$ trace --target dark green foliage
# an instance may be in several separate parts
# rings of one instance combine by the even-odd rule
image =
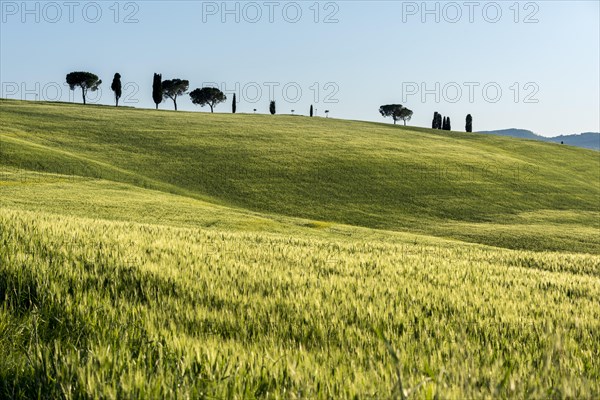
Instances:
[[[118,72],[114,76],[113,81],[111,85],[111,90],[114,92],[115,96],[116,106],[118,106],[118,104],[119,100],[122,95],[122,91],[121,76]]]
[[[98,89],[102,82],[95,74],[88,72],[72,72],[66,75],[66,81],[69,86],[71,90],[75,90],[76,87],[80,87],[82,91],[83,104],[86,104],[86,95],[88,90],[92,91],[96,91]]]
[[[156,105],[156,109],[158,109],[158,105],[162,102],[163,97],[162,86],[162,75],[160,74],[155,73],[154,75],[153,82],[153,88],[152,92],[153,100]]]
[[[269,109],[271,114],[274,115],[276,114],[276,104],[274,100],[270,102],[270,106]]]
[[[384,117],[392,117],[395,125],[398,120],[403,120],[406,126],[406,121],[410,120],[413,114],[412,110],[409,109],[399,104],[390,104],[388,105],[382,105],[379,110],[380,114]]]
[[[413,113],[413,111],[405,107],[404,107],[398,112],[397,117],[397,118],[403,121],[405,126],[406,126],[406,122],[411,120]]]
[[[232,113],[235,114],[236,112],[236,106],[237,108],[236,101],[236,95],[234,92],[232,103]]]
[[[314,109],[313,111],[313,105],[311,105],[310,108],[310,117],[314,117],[313,116]]]
[[[225,94],[217,88],[209,87],[205,87],[201,89],[195,89],[189,94],[193,104],[199,105],[202,107],[209,104],[212,114],[214,111],[214,107],[218,104],[224,102],[227,98]],[[234,105],[235,103],[235,93],[234,95]]]
[[[446,126],[446,130],[450,131],[451,129],[451,124],[450,117],[447,117]]]
[[[472,118],[471,114],[468,114],[466,118],[466,132],[472,132]]]
[[[189,81],[185,80],[177,79],[171,80],[166,80],[162,82],[162,93],[164,98],[169,98],[173,101],[174,105],[175,111],[177,111],[177,97],[182,95],[186,93],[189,87]]]
[[[447,119],[440,114],[441,113],[435,112],[434,115],[432,122],[432,129],[444,129],[445,124]]]

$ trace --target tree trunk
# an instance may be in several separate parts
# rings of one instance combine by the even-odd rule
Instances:
[[[82,94],[83,100],[83,104],[86,105],[86,95],[85,90],[82,86]]]
[[[158,110],[158,103],[156,103],[156,110]]]
[[[406,120],[404,120],[404,126],[406,126]]]
[[[213,106],[214,105],[210,104],[209,105],[211,109],[211,113],[213,113]]]
[[[176,99],[173,99],[174,103],[175,111],[177,111],[177,106]]]

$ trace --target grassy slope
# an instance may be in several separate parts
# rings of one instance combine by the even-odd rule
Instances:
[[[600,375],[598,338],[600,334],[600,257],[586,254],[539,253],[446,242],[423,244],[388,236],[375,241],[212,230],[105,221],[2,209],[0,221],[0,397],[35,398],[105,398],[398,398],[398,371],[405,391],[425,383],[411,398],[598,398]],[[383,337],[391,342],[399,361],[394,361]]]
[[[598,153],[516,140],[363,123],[293,117],[208,115],[0,101],[0,397],[157,398],[161,397],[234,398],[397,398],[398,370],[405,390],[431,379],[416,392],[415,398],[597,398],[600,393],[600,308],[599,255],[506,250],[414,233],[418,232],[524,249],[552,249],[598,253]],[[377,330],[395,347],[399,362],[395,362]],[[518,177],[503,168],[515,164],[528,167]],[[447,176],[421,172],[438,170],[451,169]],[[377,226],[406,232],[368,229]]]
[[[0,164],[32,170],[97,177],[154,189],[237,209],[272,215],[281,215],[382,229],[415,232],[511,248],[574,251],[600,253],[597,237],[599,228],[600,162],[597,152],[550,144],[483,135],[395,127],[381,124],[288,116],[226,115],[109,108],[61,104],[42,104],[1,100],[0,105]],[[12,189],[15,196],[27,197],[29,188]]]

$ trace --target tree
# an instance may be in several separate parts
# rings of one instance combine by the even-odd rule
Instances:
[[[391,104],[389,105],[382,105],[379,110],[380,114],[384,117],[391,117],[396,125],[397,120],[401,120],[402,110],[406,108],[399,104]],[[410,112],[410,116],[412,116],[412,111],[406,109]],[[407,113],[406,118],[410,119]]]
[[[164,98],[170,98],[174,103],[175,112],[177,110],[177,97],[182,95],[186,93],[189,87],[189,81],[185,80],[177,79],[171,80],[166,80],[162,82],[162,93]]]
[[[202,107],[209,104],[212,114],[214,111],[214,107],[218,104],[223,102],[227,99],[226,95],[217,88],[209,87],[205,87],[201,89],[196,89],[189,94],[193,104],[199,105]]]
[[[432,129],[437,129],[437,124],[438,114],[439,116],[438,112],[434,112],[434,115],[432,121]]]
[[[466,117],[466,132],[472,132],[472,117],[469,113]]]
[[[66,81],[72,91],[78,86],[82,89],[83,104],[86,105],[86,95],[89,90],[93,92],[98,89],[102,82],[95,74],[88,72],[72,72],[66,75]]]
[[[406,126],[406,122],[411,120],[413,113],[413,111],[405,107],[403,107],[399,112],[397,116],[397,118],[403,121],[404,122],[404,126]]]
[[[115,95],[116,105],[118,108],[118,103],[120,98],[122,94],[122,90],[121,79],[120,81],[121,76],[119,73],[115,73],[111,86],[111,90],[113,91]]]
[[[269,112],[270,110],[271,115],[275,115],[276,113],[276,104],[274,100],[270,102]]]
[[[443,118],[441,114],[438,113],[437,116],[436,125],[436,129],[441,130],[443,126],[442,118]]]
[[[154,75],[153,82],[153,88],[152,92],[153,100],[156,105],[156,109],[158,109],[158,105],[162,102],[163,97],[162,86],[162,75],[160,74],[155,73]]]
[[[442,128],[443,130],[447,130],[450,131],[451,129],[451,124],[450,117],[444,117]]]
[[[327,119],[330,112],[330,110],[325,110],[326,117]]]
[[[232,103],[232,113],[235,114],[236,112],[236,95],[234,92]]]
[[[311,105],[310,108],[310,117],[313,117],[313,105]]]

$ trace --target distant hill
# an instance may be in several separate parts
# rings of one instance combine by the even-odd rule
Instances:
[[[586,133],[567,135],[563,135],[551,138],[547,138],[546,141],[560,143],[561,141],[568,145],[580,147],[590,149],[596,150],[600,150],[600,133],[596,132],[586,132]]]
[[[550,138],[538,135],[531,131],[522,129],[511,129],[488,131],[482,131],[478,133],[489,134],[504,136],[508,136],[518,138],[544,141],[546,142],[559,143],[563,142],[564,144],[589,149],[600,150],[600,133],[596,132],[588,132],[579,134],[563,135]]]

